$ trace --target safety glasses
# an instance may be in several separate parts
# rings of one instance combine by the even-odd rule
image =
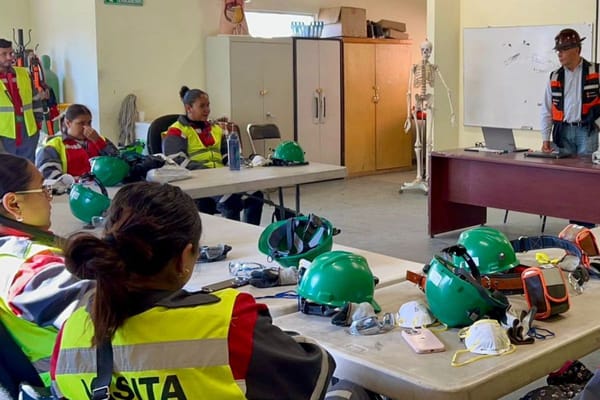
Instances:
[[[52,190],[52,185],[42,185],[42,187],[38,189],[33,189],[21,191],[17,191],[13,193],[20,195],[38,193],[44,193],[48,199],[52,199],[53,195]]]

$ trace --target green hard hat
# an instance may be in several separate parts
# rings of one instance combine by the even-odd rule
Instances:
[[[283,141],[276,147],[272,156],[272,159],[275,164],[285,165],[306,164],[304,156],[304,151],[297,142],[286,140],[288,141]]]
[[[104,186],[114,186],[121,182],[129,173],[129,164],[121,158],[110,156],[98,156],[90,159],[91,171]]]
[[[90,186],[84,183],[77,183],[72,186],[69,195],[69,203],[72,214],[79,219],[86,223],[90,224],[94,216],[102,216],[105,211],[110,207],[110,200],[106,190],[99,180],[95,180],[102,193],[96,191],[91,189]]]
[[[440,256],[436,255],[425,269],[427,274],[425,289],[426,298],[432,313],[439,321],[450,327],[458,327],[470,325],[478,319],[497,312],[504,313],[508,305],[506,298],[499,292],[492,293],[480,285],[479,276],[474,277],[470,269],[457,267],[451,262]]]
[[[259,238],[258,245],[259,250],[270,257],[284,267],[298,266],[300,259],[306,259],[311,261],[320,254],[331,250],[333,243],[334,228],[330,222],[311,213],[309,216],[300,216],[272,223],[264,229]]]
[[[457,243],[465,247],[468,253],[478,266],[480,273],[484,275],[505,272],[519,265],[520,263],[510,242],[504,234],[498,230],[490,227],[481,226],[461,232]],[[460,257],[454,256],[453,260],[453,264],[461,268],[467,268],[465,260]]]
[[[362,256],[346,251],[329,251],[318,256],[312,261],[311,265],[301,277],[298,286],[298,296],[314,303],[337,307],[341,307],[350,302],[356,303],[369,302],[377,313],[382,310],[374,298],[374,291],[375,287],[374,278],[366,259]]]

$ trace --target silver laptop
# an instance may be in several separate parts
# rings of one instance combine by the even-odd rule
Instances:
[[[485,147],[472,147],[466,149],[473,151],[490,151],[502,153],[503,152],[521,152],[528,151],[528,148],[517,148],[515,142],[514,135],[512,129],[508,128],[486,127],[482,127]]]

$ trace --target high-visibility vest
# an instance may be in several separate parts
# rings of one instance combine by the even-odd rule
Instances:
[[[52,384],[49,372],[50,368],[50,360],[58,332],[56,328],[52,327],[41,327],[29,321],[23,319],[15,315],[2,298],[0,298],[0,321],[10,334],[16,343],[27,357],[36,370],[45,386],[48,387]]]
[[[591,125],[600,115],[600,97],[599,92],[600,88],[599,79],[598,64],[594,63],[590,63],[583,59],[582,70],[582,97],[581,122],[585,125]],[[552,97],[552,119],[554,123],[559,123],[564,121],[564,66],[551,73],[550,82]]]
[[[202,304],[167,307],[159,305],[129,318],[116,331],[112,339],[113,359],[113,375],[110,391],[113,398],[158,399],[245,399],[245,381],[235,381],[229,364],[228,335],[234,303],[239,293],[231,288],[214,293],[221,301],[208,303],[204,294]],[[97,376],[96,348],[91,346],[93,326],[88,310],[83,306],[72,314],[63,327],[55,373],[55,381],[62,395],[71,399],[91,398],[91,382]]]
[[[50,383],[49,371],[50,367],[50,360],[58,331],[53,327],[41,327],[31,322],[24,320],[13,313],[4,300],[0,298],[0,320],[33,365],[44,383],[49,387]],[[0,282],[0,290],[6,294],[15,276],[19,271],[19,267],[28,259],[34,256],[45,252],[52,253],[58,253],[59,249],[43,245],[37,244],[25,238],[12,237],[9,243],[5,243],[0,254],[0,264],[4,273]]]
[[[211,134],[216,142],[210,146],[205,146],[200,139],[198,133],[191,125],[185,125],[178,121],[170,126],[179,129],[182,133],[182,137],[187,139],[188,148],[187,150],[190,160],[200,162],[209,168],[215,168],[224,167],[221,152],[221,145],[223,138],[223,133],[221,128],[214,123],[211,128]]]
[[[31,80],[27,69],[22,67],[13,67],[16,74],[16,80],[22,103],[25,126],[28,136],[34,135],[38,130],[37,124],[33,110],[33,93]],[[16,139],[16,125],[14,107],[11,99],[8,94],[8,90],[0,79],[0,136],[12,139]]]

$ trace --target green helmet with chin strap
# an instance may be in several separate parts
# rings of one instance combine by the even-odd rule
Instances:
[[[432,313],[439,321],[450,327],[468,326],[477,320],[485,316],[498,317],[503,315],[508,307],[508,299],[499,291],[492,292],[480,285],[481,277],[476,265],[463,246],[457,245],[443,250],[444,255],[436,255],[425,268],[427,276],[425,287],[426,298]],[[464,258],[467,268],[460,268],[447,259],[450,257],[459,257]]]
[[[483,226],[470,229],[465,231],[460,234],[457,244],[464,246],[470,256],[475,262],[478,267],[480,273],[484,275],[505,272],[515,267],[520,264],[511,243],[505,235],[497,229]],[[453,264],[461,268],[468,268],[466,262],[463,257],[454,256],[453,260]]]
[[[113,186],[122,182],[125,177],[129,174],[129,164],[119,157],[107,156],[98,156],[90,159],[91,169],[91,173],[105,186]]]
[[[259,250],[284,267],[298,266],[300,259],[312,260],[320,254],[331,250],[333,243],[333,235],[338,232],[327,219],[319,217],[313,214],[306,216],[299,216],[272,223],[264,229],[259,238],[258,245]]]
[[[82,221],[88,224],[92,223],[92,218],[98,216],[102,216],[111,204],[106,189],[102,183],[92,175],[89,175],[82,177],[84,181],[72,185],[69,195],[69,203],[72,214]],[[86,180],[95,181],[101,192],[101,193],[91,189],[90,185],[87,184]]]
[[[374,298],[375,281],[366,259],[360,255],[345,251],[330,251],[317,256],[312,262],[310,266],[301,276],[298,285],[298,296],[303,299],[316,304],[337,307],[341,307],[350,302],[355,303],[369,302],[377,313],[382,310]]]
[[[283,141],[276,147],[272,156],[272,160],[275,165],[302,165],[306,164],[304,155],[305,153],[297,142],[287,140],[289,141]]]

